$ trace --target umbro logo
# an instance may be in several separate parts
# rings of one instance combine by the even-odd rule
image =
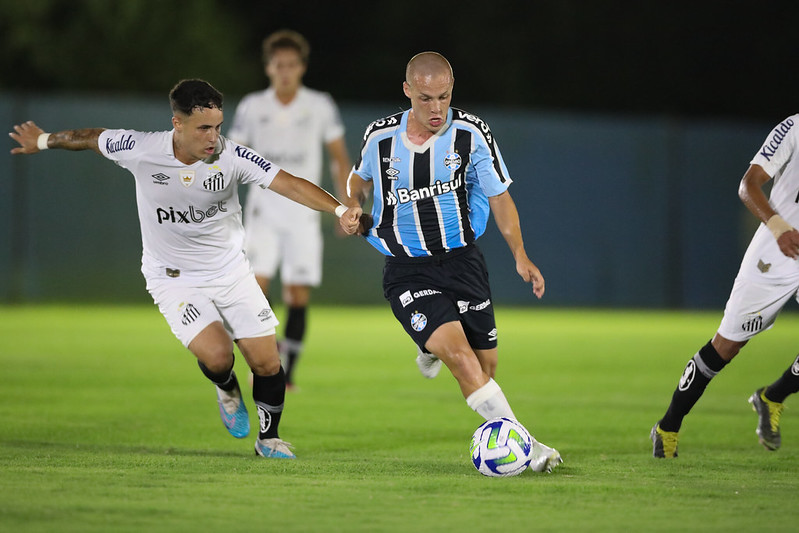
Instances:
[[[258,315],[259,319],[260,318],[261,322],[265,322],[266,321],[272,316],[272,310],[268,308],[264,308]]]
[[[386,171],[387,176],[388,174],[388,179],[393,180],[397,180],[397,175],[401,172],[393,167],[389,167]]]
[[[162,173],[156,173],[158,174],[153,174],[152,177],[154,179],[153,183],[155,184],[164,185],[168,185],[167,181],[171,178],[167,175]]]

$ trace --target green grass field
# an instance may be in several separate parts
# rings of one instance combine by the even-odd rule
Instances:
[[[238,441],[227,434],[218,417],[214,392],[154,307],[0,307],[0,531],[364,531],[728,531],[795,531],[799,515],[795,507],[799,468],[799,417],[792,397],[783,418],[783,449],[772,453],[759,447],[754,432],[756,418],[746,401],[755,388],[775,380],[794,358],[799,315],[785,314],[772,331],[759,335],[715,381],[683,425],[678,460],[653,460],[648,430],[664,411],[685,363],[716,329],[720,313],[499,309],[500,363],[497,377],[518,417],[538,439],[560,450],[566,462],[551,475],[528,472],[514,478],[484,478],[473,469],[467,455],[470,436],[482,419],[467,406],[447,371],[434,380],[423,379],[414,365],[415,350],[386,307],[312,308],[305,356],[298,372],[299,392],[288,394],[280,434],[295,445],[296,461],[255,459],[252,436]],[[256,424],[248,388],[244,385],[252,422]],[[239,355],[236,362],[240,376],[247,372]]]

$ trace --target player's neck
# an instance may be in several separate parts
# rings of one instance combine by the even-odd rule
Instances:
[[[174,155],[177,160],[186,165],[192,165],[200,160],[182,149],[181,145],[178,139],[173,136],[173,140],[172,142]]]
[[[422,145],[434,135],[434,132],[432,132],[426,128],[420,123],[416,119],[412,110],[411,110],[407,119],[406,132],[406,136],[411,143],[418,145]]]
[[[276,97],[281,104],[286,105],[290,104],[296,97],[299,91],[299,87],[292,87],[294,88],[280,89],[276,89],[275,92]]]

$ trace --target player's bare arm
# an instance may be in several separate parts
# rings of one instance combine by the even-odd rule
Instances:
[[[371,194],[374,183],[362,179],[358,174],[351,172],[347,181],[347,202],[351,205],[358,205],[363,207]],[[366,234],[373,224],[373,220],[371,214],[367,213],[363,213],[360,218],[360,222],[358,230],[358,234]]]
[[[345,141],[342,136],[326,144],[327,151],[330,157],[331,171],[331,175],[334,179],[335,192],[338,197],[346,201],[346,192],[348,176],[352,165],[347,152]]]
[[[338,200],[323,189],[304,179],[295,176],[281,169],[271,183],[269,189],[309,208],[338,215],[336,209],[342,205]],[[340,216],[340,224],[343,230],[349,235],[354,234],[357,230],[362,209],[358,206],[353,206],[346,209]]]
[[[771,178],[760,165],[750,165],[739,185],[739,197],[750,212],[762,222],[767,225],[774,235],[783,254],[794,259],[799,257],[799,232],[786,221],[772,208],[764,191],[763,187]]]
[[[524,247],[518,212],[514,202],[509,192],[506,191],[498,195],[489,198],[490,207],[496,223],[515,259],[517,272],[525,282],[532,283],[534,294],[540,299],[545,293],[545,281],[540,271],[528,257]]]
[[[344,136],[342,136],[326,144],[326,146],[330,161],[330,169],[334,184],[334,188],[336,196],[341,199],[345,206],[349,206],[358,205],[348,199],[346,190],[349,173],[352,165],[347,152]],[[339,236],[343,232],[343,228],[339,227]]]
[[[52,133],[46,138],[46,148],[56,148],[75,151],[90,150],[100,153],[98,138],[105,128],[89,128],[85,129],[68,130]],[[14,126],[14,131],[8,134],[21,146],[12,149],[11,154],[32,154],[40,151],[45,148],[39,146],[40,138],[45,132],[32,121],[28,121]]]

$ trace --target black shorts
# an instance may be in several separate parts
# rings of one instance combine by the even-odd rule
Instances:
[[[383,279],[384,296],[390,304],[395,316],[418,346],[424,347],[431,334],[444,323],[460,321],[469,343],[473,349],[491,349],[497,347],[497,332],[487,270],[483,255],[474,244],[438,256],[415,258],[386,257]]]

